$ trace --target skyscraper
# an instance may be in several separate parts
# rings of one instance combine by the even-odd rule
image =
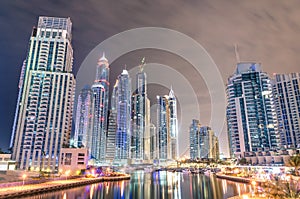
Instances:
[[[107,124],[108,101],[109,85],[109,66],[108,61],[103,52],[103,56],[99,59],[97,67],[96,76],[94,83],[91,88],[92,92],[91,113],[91,119],[90,123],[88,147],[90,152],[91,158],[101,162],[105,161],[106,151],[106,146]]]
[[[157,144],[157,137],[156,128],[154,124],[150,123],[150,160],[153,160],[154,161],[158,159],[158,155],[157,151],[158,153]]]
[[[116,80],[116,82],[114,86],[111,98],[111,108],[109,112],[108,127],[107,143],[106,156],[106,160],[112,163],[115,157],[116,149],[116,138],[117,120],[117,107],[118,101],[117,103],[118,89],[118,80]]]
[[[190,158],[193,159],[200,158],[200,147],[199,140],[200,124],[199,120],[194,119],[193,118],[192,123],[189,128],[190,138]]]
[[[215,160],[219,159],[219,146],[218,139],[215,135],[211,128],[207,126],[201,126],[199,120],[192,119],[192,123],[190,126],[190,155],[191,159],[211,159]]]
[[[88,85],[86,87],[82,89],[78,97],[77,105],[76,118],[75,129],[74,142],[74,146],[77,147],[87,147],[88,130],[89,126],[90,116],[91,94],[91,90]]]
[[[127,70],[123,70],[123,71],[118,77],[118,83],[117,106],[117,119],[116,142],[116,149],[115,160],[117,160],[122,164],[126,164],[128,159],[129,157],[130,159],[131,133],[131,80],[130,78]]]
[[[278,148],[279,144],[279,139],[277,119],[271,83],[270,79],[266,73],[262,72],[260,64],[254,63],[238,63],[235,74],[228,79],[227,90],[227,120],[230,151],[232,156],[239,156],[244,154],[244,152],[248,152],[269,151]]]
[[[169,123],[170,121],[169,127],[171,143],[171,148],[172,154],[171,152],[171,157],[173,160],[177,159],[179,151],[178,153],[178,129],[177,110],[177,104],[176,97],[175,97],[173,89],[171,87],[168,98],[169,108]]]
[[[16,160],[20,169],[27,169],[36,170],[47,169],[54,170],[58,165],[60,150],[64,145],[68,146],[72,123],[72,115],[74,99],[75,78],[72,73],[73,57],[73,50],[71,44],[71,30],[72,24],[70,18],[64,18],[46,17],[39,17],[37,28],[33,28],[29,43],[29,47],[23,71],[25,75],[21,75],[22,81],[20,88],[20,99],[17,108],[11,141],[12,152],[12,159]]]
[[[136,89],[132,96],[132,122],[131,153],[132,159],[138,162],[142,163],[143,160],[150,159],[150,120],[149,113],[150,115],[150,104],[149,100],[147,96],[147,77],[144,71],[144,58],[143,60],[139,71],[136,75]]]
[[[175,160],[178,156],[178,142],[177,144],[178,138],[177,139],[178,135],[177,112],[177,108],[176,99],[173,91],[171,87],[171,89],[169,95],[166,95],[162,97],[161,96],[157,96],[158,103],[157,110],[157,139],[158,155],[158,159],[162,161],[169,160]]]
[[[299,90],[300,84],[300,73],[292,73],[290,74],[276,74],[273,84],[275,98],[277,110],[278,119],[279,123],[279,129],[281,141],[282,146],[286,148],[299,148],[300,146],[300,88]]]
[[[219,158],[219,146],[218,139],[215,135],[211,128],[207,126],[201,126],[200,128],[198,140],[199,140],[199,144],[200,154],[199,158],[204,159],[211,159],[215,160]]]
[[[165,161],[171,158],[171,147],[170,142],[169,123],[169,112],[168,101],[167,96],[157,96],[158,103],[157,110],[157,141],[158,153],[158,157],[159,161]]]

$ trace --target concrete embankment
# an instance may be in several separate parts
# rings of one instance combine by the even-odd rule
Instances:
[[[216,174],[217,178],[224,179],[237,182],[246,183],[250,183],[251,181],[251,179],[247,178],[238,177],[225,175],[220,174]]]
[[[23,196],[27,196],[51,191],[56,191],[62,189],[70,188],[80,186],[107,181],[111,181],[126,180],[130,179],[130,175],[124,175],[126,176],[112,177],[104,177],[89,179],[91,178],[81,178],[65,180],[61,180],[42,183],[38,184],[34,184],[21,186],[2,188],[0,190],[0,199],[5,198],[11,198]]]

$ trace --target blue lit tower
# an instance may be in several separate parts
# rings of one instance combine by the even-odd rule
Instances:
[[[157,144],[158,156],[157,158],[161,161],[165,161],[171,158],[170,136],[169,129],[169,116],[168,97],[166,96],[157,96],[157,100],[158,104],[157,109]]]
[[[132,132],[131,155],[132,159],[138,162],[148,159],[150,159],[150,120],[149,113],[150,115],[149,106],[149,100],[147,96],[147,76],[145,72],[144,73],[145,58],[143,58],[139,71],[136,75],[136,89],[132,96]]]
[[[73,50],[71,44],[71,40],[72,36],[71,31],[72,24],[70,18],[59,18],[43,16],[39,18],[37,27],[33,29],[30,39],[28,51],[22,72],[20,84],[20,92],[12,135],[11,142],[12,152],[12,159],[16,160],[18,169],[42,170],[47,169],[54,171],[58,165],[60,150],[64,145],[68,147],[72,125],[72,115],[74,99],[75,83],[75,79],[72,73],[73,59]]]
[[[169,94],[164,96],[157,96],[157,104],[158,102],[157,111],[157,133],[156,138],[158,154],[158,159],[162,162],[168,160],[176,160],[178,156],[178,130],[177,111],[177,107],[176,98],[173,90],[171,87]]]
[[[276,102],[278,119],[279,123],[279,129],[281,141],[282,146],[286,148],[300,148],[300,91],[299,86],[300,88],[300,73],[292,73],[290,74],[276,74],[273,85]]]
[[[199,136],[200,128],[201,126],[199,120],[194,119],[193,118],[192,123],[189,128],[190,138],[190,157],[191,159],[195,159],[200,158],[200,153]]]
[[[227,121],[230,150],[232,156],[242,156],[246,152],[250,152],[267,151],[275,149],[279,147],[279,139],[277,119],[271,83],[270,79],[266,73],[262,72],[260,64],[254,63],[238,63],[235,74],[229,78],[226,91],[227,93]]]
[[[103,52],[103,56],[99,59],[97,67],[96,76],[94,83],[91,88],[92,92],[91,115],[92,118],[90,126],[89,135],[88,147],[90,152],[91,158],[92,158],[98,161],[105,161],[106,147],[107,122],[108,105],[109,83],[109,66],[108,61],[105,56]]]
[[[74,146],[77,147],[87,147],[87,143],[88,133],[90,114],[91,96],[91,90],[89,86],[86,86],[86,87],[82,89],[78,97],[77,105],[76,118],[75,127],[74,142]]]
[[[109,112],[108,125],[107,145],[106,154],[106,160],[110,162],[110,163],[113,162],[113,161],[115,157],[116,147],[115,142],[116,144],[116,138],[117,120],[117,107],[118,101],[117,103],[118,89],[118,81],[117,79],[113,89],[111,99],[111,107]]]
[[[121,163],[126,164],[128,159],[129,157],[130,159],[130,150],[131,122],[131,80],[130,78],[127,70],[123,70],[123,71],[118,77],[118,83],[117,106],[117,119],[116,142],[116,149],[115,160],[119,161]]]

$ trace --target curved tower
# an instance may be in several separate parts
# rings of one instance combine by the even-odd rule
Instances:
[[[105,161],[106,147],[107,122],[108,103],[109,89],[109,66],[108,61],[103,52],[103,55],[98,61],[96,73],[96,77],[94,83],[91,88],[92,90],[92,95],[91,112],[90,114],[91,118],[89,134],[89,139],[88,146],[91,158],[100,161]]]

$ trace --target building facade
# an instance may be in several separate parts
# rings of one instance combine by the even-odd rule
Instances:
[[[289,74],[276,74],[273,81],[273,87],[276,105],[277,114],[278,118],[281,144],[284,148],[300,148],[300,88],[299,90],[300,84],[300,73],[293,73]]]
[[[158,159],[158,154],[157,141],[157,137],[156,126],[152,123],[150,123],[150,160],[154,161]]]
[[[218,139],[215,135],[211,128],[207,126],[201,126],[200,128],[198,140],[199,139],[200,158],[203,159],[214,160],[218,160],[219,158],[219,144]]]
[[[60,174],[69,175],[79,175],[81,170],[85,170],[87,167],[89,154],[88,156],[88,149],[86,148],[62,148],[61,150],[59,166],[59,172]]]
[[[195,160],[196,159],[216,160],[219,159],[219,144],[218,139],[215,135],[211,128],[207,126],[201,126],[199,120],[192,119],[192,123],[190,126],[190,158]]]
[[[277,119],[271,81],[266,73],[262,72],[260,64],[244,62],[246,63],[238,63],[236,71],[228,80],[226,92],[227,92],[227,119],[228,133],[231,156],[239,156],[247,152],[268,151],[279,148],[279,139]]]
[[[11,141],[12,152],[12,159],[16,160],[18,169],[42,170],[45,169],[56,170],[58,165],[60,150],[63,145],[68,145],[72,126],[72,115],[74,99],[75,79],[72,73],[73,59],[73,50],[71,44],[71,30],[72,24],[70,18],[39,17],[37,28],[33,28],[29,43],[29,47],[23,72],[22,79],[19,104],[17,104],[17,108]]]
[[[140,66],[140,70],[136,75],[136,89],[132,96],[132,126],[131,149],[131,156],[133,161],[143,163],[144,160],[149,160],[150,158],[150,119],[150,104],[149,100],[147,96],[147,76],[143,69],[144,65],[144,61]]]
[[[169,128],[170,133],[171,149],[171,159],[175,160],[176,158],[177,160],[179,152],[178,141],[178,128],[177,109],[177,104],[176,97],[175,97],[173,89],[171,87],[168,99],[169,107],[169,123],[170,121]]]
[[[123,70],[123,71],[118,77],[118,82],[117,105],[117,124],[116,137],[115,148],[116,146],[115,160],[122,164],[127,164],[127,162],[130,157],[131,135],[131,80],[130,78],[127,70]]]
[[[199,140],[200,124],[199,120],[194,119],[193,118],[192,123],[189,128],[190,140],[190,158],[194,160],[195,159],[200,158],[200,147]]]
[[[83,147],[87,147],[87,143],[89,123],[90,116],[91,96],[91,90],[88,85],[86,87],[82,89],[78,97],[77,106],[76,116],[75,129],[74,142],[74,146],[79,148]]]
[[[107,60],[104,54],[99,60],[97,66],[96,77],[94,82],[91,88],[92,91],[91,110],[90,114],[91,116],[88,140],[88,146],[91,158],[98,162],[104,162],[106,155],[106,147],[107,125],[108,105],[109,83],[109,65]]]
[[[107,139],[106,160],[110,163],[112,163],[115,157],[116,151],[116,139],[117,121],[117,107],[118,85],[118,81],[117,79],[113,89],[111,99],[111,107],[109,112],[108,127],[108,132]]]
[[[178,134],[177,113],[177,108],[176,99],[173,91],[171,88],[169,95],[161,96],[157,96],[157,104],[158,102],[157,111],[157,138],[156,136],[157,141],[158,157],[159,161],[173,160],[177,159],[178,155]]]

